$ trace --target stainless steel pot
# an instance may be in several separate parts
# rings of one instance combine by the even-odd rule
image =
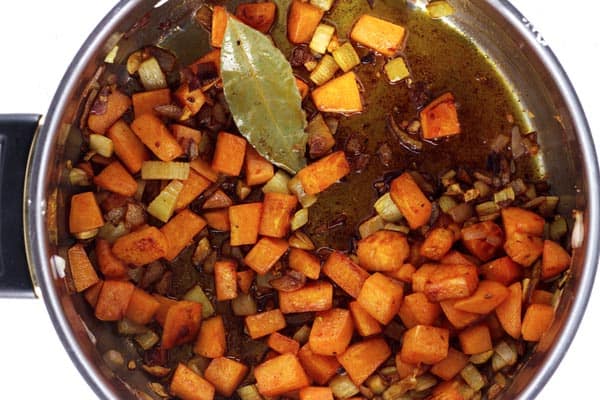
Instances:
[[[202,2],[198,0],[169,1],[159,6],[148,0],[133,0],[120,2],[100,23],[82,47],[62,80],[45,120],[33,140],[25,179],[24,200],[24,235],[28,261],[36,287],[41,292],[59,335],[74,362],[100,398],[135,398],[138,390],[147,391],[147,378],[141,373],[107,368],[101,356],[104,351],[120,343],[105,326],[96,321],[80,298],[68,294],[62,278],[64,246],[67,242],[65,207],[69,194],[64,175],[64,160],[75,158],[79,151],[77,116],[85,92],[109,51],[118,43],[119,49],[118,57],[145,44],[155,43],[177,34],[177,27]],[[567,292],[558,308],[556,321],[539,346],[537,351],[525,365],[503,398],[533,398],[549,378],[569,346],[581,319],[590,293],[598,260],[599,218],[599,173],[590,132],[575,93],[555,57],[538,36],[530,30],[523,17],[506,1],[461,1],[452,2],[458,12],[449,20],[486,53],[502,73],[525,109],[537,116],[530,121],[532,128],[542,133],[540,140],[544,153],[544,164],[556,193],[561,196],[563,211],[581,210],[584,216],[585,238],[583,245],[574,251],[572,277],[567,286]],[[7,222],[3,215],[3,249],[14,246],[6,241],[15,222]],[[28,126],[18,125],[26,131],[33,131],[37,124],[37,116],[27,116]],[[14,119],[0,127],[12,132],[16,123]],[[27,293],[28,287],[22,286],[11,295]],[[14,148],[23,148],[18,142]]]

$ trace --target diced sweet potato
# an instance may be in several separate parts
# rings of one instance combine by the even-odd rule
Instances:
[[[356,264],[347,256],[335,250],[328,258],[323,266],[322,272],[351,296],[355,298],[359,295],[361,289],[365,281],[369,277],[369,273]]]
[[[330,283],[322,281],[306,284],[303,288],[290,292],[279,291],[279,303],[281,311],[285,314],[292,313],[315,311],[324,311],[332,308],[333,300],[333,287]]]
[[[129,173],[118,161],[113,161],[101,171],[98,175],[94,177],[94,183],[99,187],[126,197],[131,197],[137,192],[137,183],[133,177]]]
[[[311,379],[313,379],[318,384],[323,385],[327,383],[337,372],[340,366],[340,364],[334,356],[326,356],[317,354],[312,351],[308,343],[299,350],[298,355],[299,360],[302,366]]]
[[[201,324],[198,336],[193,349],[194,353],[206,358],[215,358],[224,356],[227,348],[226,335],[224,324],[221,315],[216,316],[205,320]]]
[[[193,341],[196,338],[199,331],[202,317],[202,308],[201,304],[189,301],[181,300],[168,309],[164,323],[161,341],[161,348],[167,350],[176,346]]]
[[[164,258],[171,262],[184,248],[191,244],[194,238],[206,225],[206,221],[202,218],[190,210],[186,208],[179,213],[159,229],[167,239],[168,245],[168,250]]]
[[[516,232],[505,241],[504,250],[513,261],[525,267],[529,267],[543,254],[544,242],[540,237],[527,235],[522,233]]]
[[[253,270],[246,270],[242,271],[237,271],[237,281],[238,287],[242,293],[247,294],[249,293],[251,286],[254,281],[256,274]]]
[[[441,312],[440,304],[430,302],[425,294],[421,292],[416,292],[404,297],[403,301],[398,314],[406,327],[410,328],[417,325],[433,325],[438,318]]]
[[[169,387],[171,394],[179,397],[183,400],[212,400],[214,397],[215,388],[212,384],[183,364],[179,363],[173,376]]]
[[[471,225],[461,230],[462,242],[465,247],[474,255],[482,261],[487,261],[494,257],[497,252],[502,246],[504,240],[504,236],[501,227],[490,221],[486,221]]]
[[[96,256],[99,268],[104,277],[108,279],[122,279],[127,277],[128,270],[125,264],[112,253],[110,242],[100,238],[96,238]]]
[[[443,258],[451,248],[454,242],[454,233],[449,229],[439,227],[441,228],[435,228],[429,231],[424,242],[423,243],[420,248],[420,255],[433,260],[439,260]]]
[[[97,283],[91,286],[83,292],[84,296],[84,297],[89,304],[95,309],[98,299],[101,290],[104,283],[104,281],[100,280]]]
[[[471,265],[462,265],[440,264],[433,270],[426,283],[424,291],[430,301],[434,302],[448,299],[468,297],[476,290],[479,280],[476,266]]]
[[[126,95],[117,90],[113,90],[107,97],[106,102],[106,111],[102,114],[98,114],[90,113],[88,117],[87,124],[89,129],[99,134],[103,134],[119,119],[131,105],[131,99]]]
[[[175,210],[180,210],[186,207],[209,187],[211,183],[209,180],[193,170],[194,169],[190,169],[188,179],[182,181],[183,187],[178,196],[175,206]]]
[[[545,221],[541,216],[531,211],[522,208],[514,207],[502,208],[501,213],[505,231],[507,238],[511,238],[515,233],[519,233],[536,236],[543,236]]]
[[[228,12],[225,7],[218,5],[213,8],[212,20],[211,31],[211,41],[210,39],[211,46],[219,48],[221,47],[227,25]]]
[[[470,355],[474,354],[478,354],[492,349],[492,341],[489,328],[485,323],[480,323],[478,324],[467,328],[460,332],[459,331],[458,337],[463,353]]]
[[[399,269],[409,255],[410,249],[406,236],[398,232],[386,230],[380,230],[360,240],[357,245],[357,253],[359,260],[359,265],[369,271],[393,271]]]
[[[76,194],[71,197],[71,204],[69,216],[69,229],[70,233],[79,233],[93,230],[99,228],[104,225],[103,217],[93,192],[84,192],[82,193]]]
[[[518,280],[522,277],[522,267],[516,263],[508,256],[505,256],[491,261],[479,267],[480,274],[486,279],[496,281],[506,286]]]
[[[156,321],[162,326],[164,326],[168,310],[173,306],[177,304],[177,300],[171,299],[161,295],[154,293],[153,296],[159,303],[159,307],[155,315]]]
[[[407,363],[402,360],[401,354],[402,353],[398,352],[395,357],[395,363],[398,375],[402,379],[411,376],[418,376],[422,374],[426,371],[426,367],[424,367],[424,364],[417,364]]]
[[[523,339],[527,341],[539,341],[543,335],[550,327],[554,318],[554,309],[552,306],[544,304],[532,304],[527,307],[522,323],[521,331]]]
[[[251,146],[247,146],[244,167],[246,183],[249,186],[259,185],[265,183],[273,177],[274,173],[274,167],[269,161],[264,158]]]
[[[311,39],[315,30],[322,18],[324,13],[322,9],[307,2],[303,2],[299,0],[294,0],[291,5],[289,10],[287,24],[288,38],[290,42],[295,44],[308,43]]]
[[[233,260],[220,260],[215,262],[214,267],[215,287],[216,297],[218,301],[222,301],[234,299],[237,295],[237,262]]]
[[[321,268],[320,261],[316,256],[304,250],[295,248],[291,248],[288,254],[288,263],[290,268],[296,271],[300,272],[308,278],[317,280],[319,277]]]
[[[260,338],[285,328],[286,322],[281,310],[279,309],[273,309],[275,310],[266,311],[258,314],[247,316],[245,319],[245,323],[248,333],[252,339]]]
[[[442,310],[444,314],[453,327],[457,329],[461,329],[469,325],[475,321],[481,318],[481,315],[479,314],[468,312],[457,309],[454,304],[461,299],[450,299],[448,300],[444,300],[439,303]]]
[[[461,134],[461,128],[458,116],[454,97],[452,93],[448,92],[441,95],[428,104],[420,113],[420,119],[423,137],[426,139],[434,139]]]
[[[404,332],[401,351],[401,357],[404,362],[415,364],[419,363],[434,364],[441,361],[447,357],[449,345],[449,330],[432,326],[422,325],[417,325]]]
[[[520,282],[516,282],[511,285],[508,288],[509,293],[505,300],[495,309],[495,313],[504,331],[512,337],[518,339],[520,335],[521,331],[522,295],[522,287]]]
[[[398,282],[378,272],[376,272],[365,281],[360,291],[357,301],[366,311],[378,321],[384,325],[389,323],[397,313],[402,303],[403,291],[403,286]]]
[[[77,292],[81,292],[94,285],[99,282],[98,276],[82,244],[78,243],[68,249],[68,255],[69,267],[74,287]]]
[[[298,198],[294,195],[273,192],[269,192],[264,194],[263,205],[263,209],[259,229],[259,234],[266,236],[277,238],[282,238],[286,236],[289,230],[290,225],[291,215],[298,202]]]
[[[283,239],[272,238],[266,237],[262,237],[250,251],[246,255],[244,259],[245,264],[259,274],[266,274],[271,268],[285,253],[289,247],[289,245],[287,241]]]
[[[121,120],[119,120],[112,125],[108,130],[107,137],[111,139],[113,143],[115,153],[131,173],[135,174],[141,170],[143,162],[149,159],[150,157],[148,150],[131,129],[128,124]]]
[[[437,268],[438,268],[438,264],[422,264],[412,275],[412,288],[413,292],[425,292],[426,284],[430,281],[430,277]]]
[[[206,221],[209,227],[215,230],[225,232],[230,231],[231,223],[229,217],[229,212],[228,208],[206,211],[202,215]]]
[[[300,390],[299,395],[299,400],[333,400],[333,393],[331,387],[320,387],[310,386],[304,388]]]
[[[218,178],[218,172],[212,169],[211,165],[205,161],[199,158],[198,158],[189,162],[190,167],[201,175],[205,178],[212,182],[216,182]]]
[[[468,297],[460,299],[454,304],[454,307],[460,310],[480,314],[487,314],[492,311],[505,300],[509,293],[508,289],[500,283],[489,280],[482,280],[473,294]]]
[[[300,343],[297,341],[287,336],[283,335],[278,332],[273,332],[269,337],[267,341],[267,345],[272,349],[280,354],[289,353],[296,355],[300,348]]]
[[[384,56],[391,57],[395,55],[402,45],[405,37],[405,28],[401,26],[379,18],[364,13],[355,24],[350,34],[351,39],[384,55]]]
[[[389,358],[391,354],[391,350],[385,340],[381,338],[374,338],[361,341],[350,346],[343,354],[337,356],[338,361],[344,368],[352,380],[357,386],[362,384],[383,362]]]
[[[164,234],[158,228],[151,226],[145,226],[138,230],[125,235],[117,239],[112,248],[113,253],[121,260],[139,267],[166,256],[168,251],[169,246],[168,241]]]
[[[552,305],[553,301],[554,294],[551,292],[544,290],[540,289],[536,289],[531,292],[531,294],[530,303],[534,303]]]
[[[431,367],[430,372],[446,381],[447,381],[453,378],[467,365],[469,361],[469,357],[460,351],[456,350],[449,346],[447,357],[440,361],[436,363]]]
[[[277,8],[275,3],[271,2],[263,2],[261,3],[247,3],[238,5],[235,12],[236,17],[246,24],[254,28],[263,33],[267,33],[270,29],[275,19],[276,10]]]
[[[134,322],[142,325],[150,323],[153,319],[161,304],[152,295],[141,289],[135,288],[131,296],[125,313],[125,317]]]
[[[416,268],[412,264],[408,263],[404,263],[397,270],[385,272],[386,275],[402,282],[412,284],[412,275],[416,272]]]
[[[184,154],[184,151],[165,125],[159,118],[152,114],[143,114],[132,121],[131,128],[136,135],[152,153],[162,161],[171,161]]]
[[[309,344],[313,352],[324,355],[335,355],[343,353],[346,349],[352,337],[353,331],[353,325],[352,318],[349,311],[341,308],[335,308],[317,314],[313,323],[309,338]]]
[[[349,302],[349,307],[354,323],[356,330],[361,336],[365,337],[377,334],[381,332],[382,328],[378,321],[374,318],[356,301]]]
[[[339,113],[345,114],[358,113],[363,110],[363,106],[359,86],[357,82],[357,77],[354,72],[350,71],[342,75],[329,81],[313,90],[311,94],[314,103],[318,110],[322,112]]]
[[[95,309],[95,315],[99,320],[106,321],[118,321],[125,315],[129,302],[135,288],[133,284],[129,282],[112,280],[106,280],[101,289]]]
[[[159,89],[135,93],[132,95],[132,99],[134,114],[136,118],[144,114],[152,114],[156,116],[161,116],[154,109],[158,106],[167,105],[171,103],[171,96],[170,89],[165,88],[163,89]]]
[[[390,194],[393,201],[406,219],[411,229],[416,229],[428,223],[431,215],[432,206],[430,201],[426,197],[409,173],[407,171],[392,181],[390,189]]]
[[[262,363],[255,367],[254,371],[254,375],[257,381],[256,385],[259,392],[264,396],[276,396],[296,390],[302,389],[310,384],[309,379],[296,356],[290,353],[285,353]]]
[[[570,263],[570,257],[567,251],[556,242],[549,240],[545,240],[544,242],[542,258],[541,279],[548,279],[558,275],[569,267]]]
[[[218,134],[211,166],[213,170],[231,176],[239,176],[243,166],[247,142],[243,137],[222,131]]]
[[[450,250],[440,261],[440,263],[445,264],[457,264],[474,265],[478,265],[479,262],[472,256],[464,254],[456,250]]]
[[[223,357],[212,359],[204,373],[204,378],[215,387],[216,392],[223,396],[230,397],[247,374],[248,372],[248,367],[241,363],[232,359]]]
[[[465,398],[462,394],[459,381],[455,380],[450,381],[441,383],[434,388],[432,395],[428,400],[464,400]]]
[[[305,167],[298,172],[297,176],[307,194],[317,194],[323,191],[345,176],[350,172],[350,167],[343,151],[337,151],[314,162]]]
[[[231,206],[228,210],[231,227],[230,244],[233,246],[247,245],[256,243],[258,236],[259,225],[262,212],[262,203],[247,203]]]

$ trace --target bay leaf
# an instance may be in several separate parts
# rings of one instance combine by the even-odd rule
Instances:
[[[306,165],[305,153],[307,136],[304,130],[306,126],[306,116],[301,106],[301,99],[290,64],[269,37],[229,16],[221,50],[221,74],[225,97],[235,122],[240,132],[262,156],[291,173],[295,173]]]

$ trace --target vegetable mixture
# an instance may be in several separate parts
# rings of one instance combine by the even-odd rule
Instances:
[[[106,76],[87,101],[81,122],[84,144],[81,158],[69,164],[70,183],[79,190],[70,200],[69,230],[77,241],[68,251],[68,284],[74,292],[82,293],[99,320],[115,323],[118,332],[137,346],[139,358],[127,361],[128,369],[142,369],[150,376],[153,395],[189,400],[298,398],[302,400],[341,399],[473,399],[497,397],[550,326],[570,262],[566,244],[567,219],[555,212],[559,199],[549,194],[549,183],[522,172],[521,166],[540,152],[535,133],[522,133],[508,110],[504,122],[509,129],[492,133],[483,162],[433,169],[418,160],[452,149],[453,143],[472,134],[463,106],[469,100],[446,88],[433,92],[426,81],[417,80],[405,48],[409,31],[406,25],[368,10],[354,19],[346,35],[332,18],[340,5],[331,0],[243,3],[234,8],[219,5],[200,7],[193,20],[208,31],[212,50],[187,66],[165,49],[149,45],[129,55],[124,65],[107,65]],[[390,92],[409,90],[403,103],[385,104],[384,131],[391,140],[367,145],[370,126],[357,134],[347,134],[352,122],[380,104],[365,101],[373,82],[366,82],[362,71],[375,70],[369,78]],[[435,24],[453,12],[449,3],[433,0],[421,14]],[[342,209],[367,197],[369,204],[323,220],[324,210]],[[269,35],[279,18],[285,23],[285,47]],[[104,354],[109,366],[126,362],[115,349]],[[422,157],[399,169],[396,159]],[[345,196],[334,201],[328,195],[341,187]],[[356,179],[368,176],[368,186]]]

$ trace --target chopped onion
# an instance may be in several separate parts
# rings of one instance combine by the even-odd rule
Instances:
[[[160,65],[155,57],[150,57],[142,62],[139,66],[137,71],[143,86],[148,91],[166,88],[168,87],[167,82],[165,75],[161,69]]]
[[[471,206],[467,203],[462,203],[448,211],[448,215],[450,215],[454,222],[460,223],[464,222],[470,218],[473,214],[473,210]]]
[[[142,334],[136,335],[135,340],[138,344],[143,350],[147,350],[153,347],[160,339],[160,337],[154,332],[150,330]]]
[[[520,157],[524,154],[526,150],[523,144],[523,140],[519,130],[518,126],[513,126],[511,133],[511,148],[513,159],[516,159]]]
[[[313,52],[320,54],[324,54],[327,50],[327,48],[335,32],[335,27],[326,24],[320,23],[316,28],[310,42],[309,47]]]
[[[291,270],[284,275],[278,278],[273,279],[269,281],[270,286],[275,289],[279,291],[285,292],[289,292],[294,291],[300,289],[305,285],[306,281],[306,277],[301,273],[297,271]]]
[[[270,180],[264,185],[262,189],[263,193],[275,192],[276,193],[290,194],[288,187],[288,183],[290,180],[290,176],[282,170],[278,170]]]
[[[498,153],[502,151],[507,146],[510,141],[509,137],[505,135],[499,135],[494,138],[495,139],[491,142],[490,147],[492,151]]]
[[[583,212],[579,210],[573,210],[573,216],[575,220],[572,233],[571,240],[571,245],[573,249],[581,247],[583,243],[584,237],[584,229],[583,216]]]
[[[173,180],[166,186],[152,202],[148,205],[147,209],[148,213],[163,222],[167,222],[171,217],[174,211],[176,202],[180,192],[183,188],[183,183],[177,180]]]
[[[308,221],[309,217],[309,212],[308,208],[302,208],[295,213],[291,219],[290,224],[290,228],[293,232],[294,231],[300,228],[305,225]]]
[[[359,227],[359,233],[362,239],[380,230],[384,229],[384,225],[385,223],[383,219],[380,215],[376,215],[362,223]]]
[[[205,319],[212,316],[216,312],[210,300],[199,285],[195,285],[183,296],[183,300],[194,302],[202,305],[202,318]]]
[[[399,221],[403,217],[401,212],[397,206],[393,201],[389,192],[388,192],[383,195],[375,202],[374,207],[380,217],[387,221],[391,222],[395,222]]]
[[[242,400],[264,400],[263,398],[258,391],[258,390],[254,384],[244,386],[237,389],[237,393],[241,399]]]
[[[311,330],[310,326],[306,325],[302,325],[294,334],[292,338],[298,342],[302,345],[308,342]]]
[[[69,180],[71,184],[71,185],[78,186],[87,186],[91,184],[91,182],[90,178],[87,173],[83,170],[79,168],[71,168],[69,171]]]
[[[102,156],[107,158],[111,157],[113,153],[114,147],[112,140],[105,136],[97,134],[89,134],[89,142],[90,150]]]
[[[255,300],[253,296],[250,294],[239,293],[231,302],[231,305],[234,315],[239,316],[244,316],[253,315],[257,313],[257,305]]]
[[[452,6],[448,2],[444,0],[436,0],[428,3],[426,7],[429,14],[431,18],[436,19],[445,17],[450,16],[454,14],[454,10]]]
[[[117,322],[117,330],[120,335],[135,335],[145,333],[149,329],[144,325],[134,322],[127,318],[123,318]]]
[[[296,195],[302,207],[307,208],[311,206],[316,202],[318,198],[316,195],[310,195],[305,193],[302,183],[298,177],[294,176],[288,181],[287,186],[290,192]]]
[[[300,231],[295,231],[288,240],[290,247],[295,248],[306,250],[314,250],[315,246],[310,237],[304,233]]]
[[[477,391],[484,387],[486,382],[484,377],[482,375],[477,369],[474,365],[469,363],[461,370],[460,375],[471,388]]]
[[[346,399],[355,395],[360,392],[359,388],[354,384],[348,375],[338,375],[330,380],[329,385],[333,393],[334,397],[341,399]]]

